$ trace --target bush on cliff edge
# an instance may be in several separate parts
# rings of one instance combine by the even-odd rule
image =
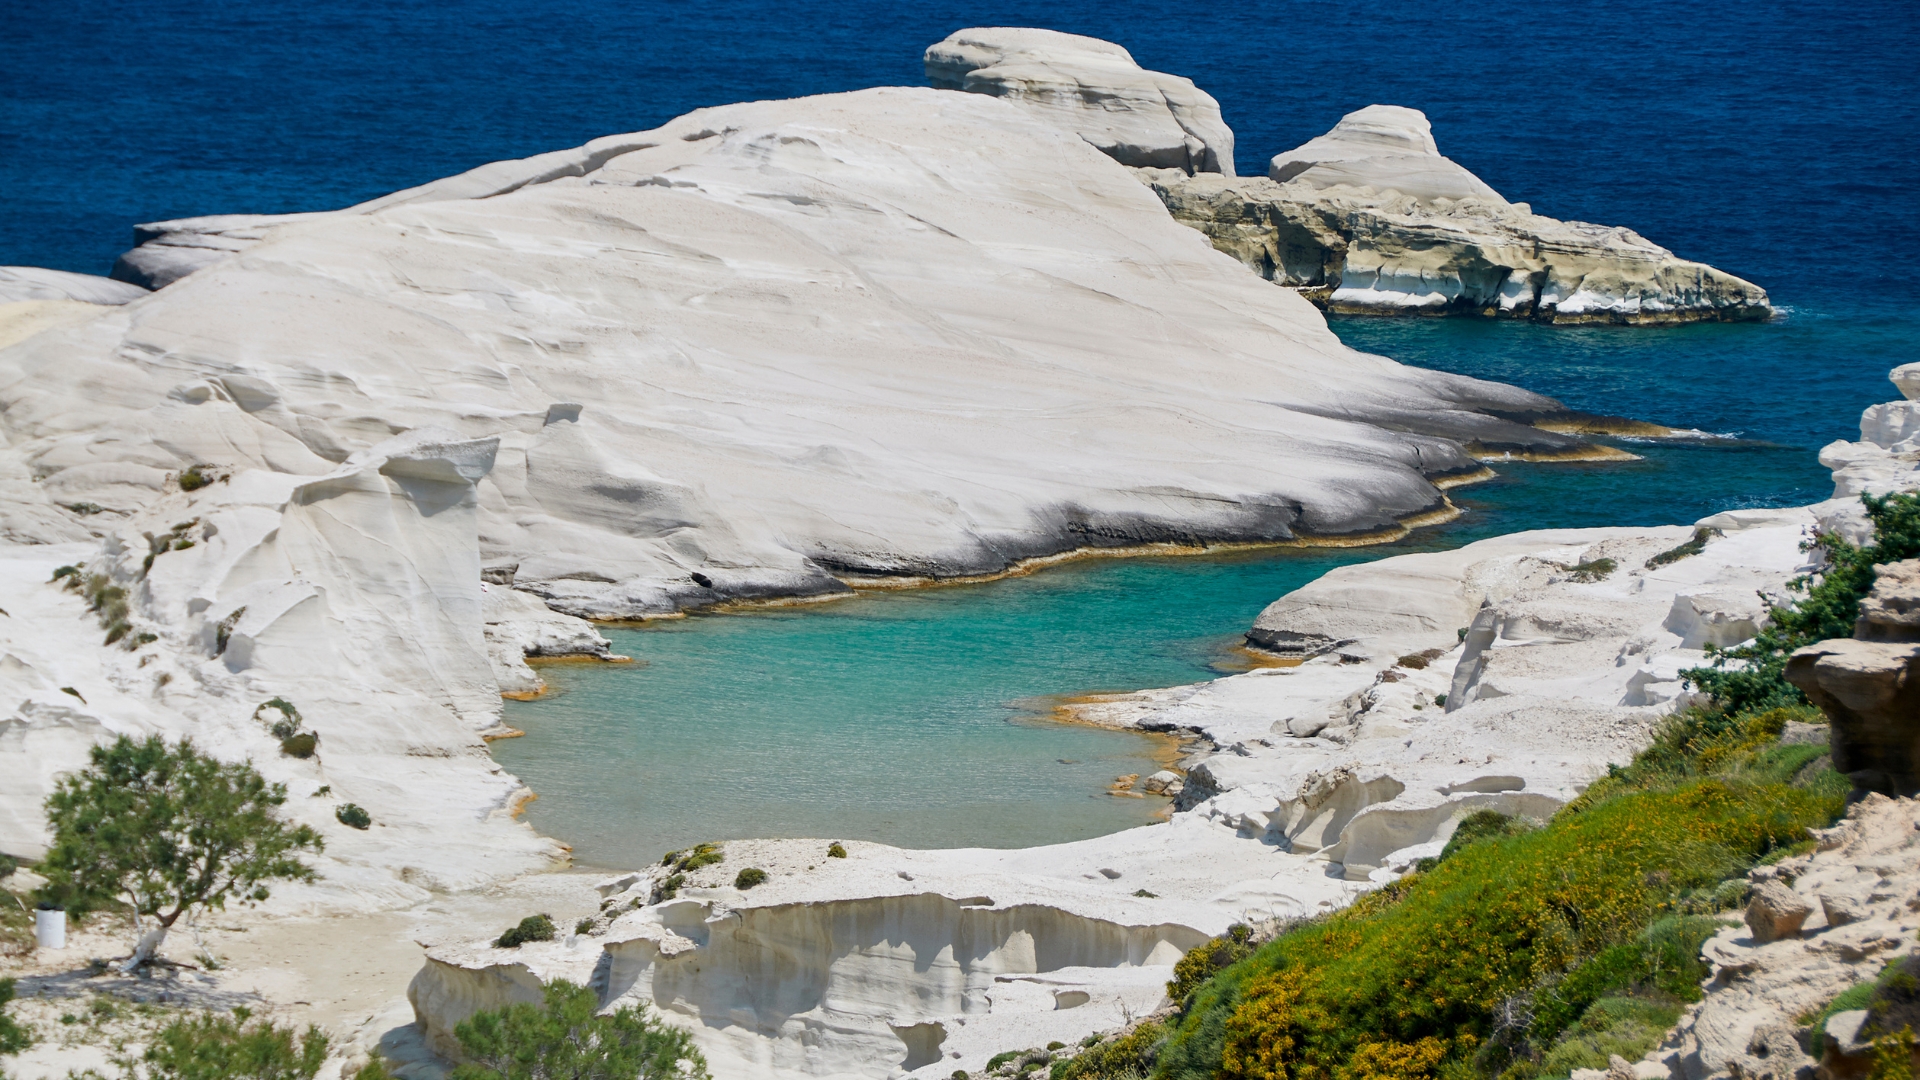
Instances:
[[[1808,703],[1804,695],[1784,678],[1786,660],[1794,650],[1826,639],[1851,637],[1862,599],[1871,591],[1877,565],[1920,557],[1920,493],[1876,497],[1863,494],[1862,501],[1875,532],[1874,542],[1858,548],[1834,534],[1821,534],[1813,544],[1825,552],[1829,565],[1816,577],[1797,578],[1788,586],[1807,595],[1788,607],[1771,607],[1768,624],[1749,644],[1714,651],[1711,665],[1680,672],[1691,684],[1713,697],[1719,707],[1733,714]]]
[[[1497,831],[1340,912],[1298,925],[1193,989],[1167,1040],[1147,1054],[1155,1076],[1180,1080],[1446,1080],[1505,1075],[1513,1080],[1593,1063],[1593,1057],[1657,1035],[1703,977],[1697,949],[1742,896],[1737,879],[1758,860],[1796,848],[1808,827],[1828,825],[1843,808],[1846,782],[1829,770],[1801,776],[1820,748],[1777,744],[1785,713],[1740,717],[1718,710],[1698,710],[1671,720],[1649,752],[1605,778],[1540,829],[1502,836]]]

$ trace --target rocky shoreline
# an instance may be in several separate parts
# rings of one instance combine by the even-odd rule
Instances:
[[[224,923],[220,933],[330,939],[342,925],[377,937],[383,970],[327,978],[386,1003],[356,1022],[344,994],[323,1014],[421,1078],[441,1074],[453,1024],[562,975],[691,1027],[721,1076],[949,1076],[1011,1046],[1084,1038],[1157,1008],[1178,955],[1239,922],[1273,923],[1338,908],[1440,850],[1462,816],[1481,810],[1544,817],[1637,749],[1686,695],[1677,671],[1753,632],[1766,594],[1807,568],[1800,542],[1818,528],[1859,529],[1857,503],[1715,515],[1693,527],[1539,531],[1342,570],[1274,602],[1247,640],[1299,664],[1075,705],[1077,720],[1188,737],[1184,775],[1150,777],[1180,808],[1166,823],[1032,851],[913,851],[831,840],[734,841],[706,868],[650,867],[599,880],[564,872],[569,850],[515,819],[531,792],[489,758],[486,740],[508,736],[499,701],[544,691],[530,658],[621,662],[590,622],[843,595],[856,586],[984,579],[1088,553],[1378,541],[1453,512],[1444,489],[1487,475],[1486,459],[1586,460],[1627,456],[1584,436],[1625,426],[1514,387],[1402,365],[1344,347],[1294,284],[1333,310],[1470,311],[1559,322],[1765,318],[1765,292],[1620,231],[1533,217],[1439,155],[1419,114],[1363,110],[1251,183],[1232,178],[1232,137],[1206,93],[1103,42],[1032,30],[964,30],[927,50],[930,89],[893,88],[700,110],[658,128],[477,169],[337,212],[203,218],[146,225],[110,280],[0,268],[0,753],[0,851],[43,854],[45,793],[99,741],[121,734],[191,737],[289,787],[288,817],[326,834],[319,879]],[[1912,487],[1909,408],[1879,406],[1860,443],[1825,451],[1851,491]],[[319,1014],[263,948],[239,971],[191,975],[196,1001],[280,1002],[296,1018]],[[473,941],[531,905],[550,906],[577,932],[508,951]],[[292,758],[258,717],[268,701],[297,703],[319,752]],[[1276,223],[1312,207],[1319,270],[1296,272]],[[415,936],[429,949],[398,1017],[394,964]],[[332,811],[347,799],[372,812],[371,828],[348,828]],[[331,963],[317,947],[299,953],[305,979]]]

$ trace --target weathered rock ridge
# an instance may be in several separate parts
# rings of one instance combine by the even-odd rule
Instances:
[[[992,95],[1018,102],[1042,118],[1077,135],[1124,165],[1235,175],[1233,133],[1223,121],[1217,101],[1186,78],[1143,69],[1123,47],[1102,40],[1035,28],[994,27],[962,29],[928,48],[923,61],[932,87]]]
[[[1703,264],[1684,260],[1626,228],[1557,220],[1532,213],[1528,204],[1509,202],[1467,170],[1439,154],[1426,117],[1417,110],[1377,104],[1347,115],[1329,133],[1273,158],[1268,178],[1233,178],[1166,171],[1141,172],[1175,217],[1206,234],[1216,247],[1277,284],[1294,287],[1330,311],[1366,314],[1469,314],[1565,324],[1610,323],[1637,325],[1764,319],[1772,313],[1764,289]]]

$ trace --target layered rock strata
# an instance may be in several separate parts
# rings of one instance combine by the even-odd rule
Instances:
[[[1344,348],[1309,306],[1222,261],[1106,155],[1006,99],[922,89],[886,89],[700,111],[658,129],[466,173],[345,211],[166,233],[244,238],[247,245],[146,298],[80,324],[49,328],[3,352],[9,469],[24,479],[0,508],[0,533],[18,539],[87,537],[96,521],[63,508],[82,504],[120,515],[144,506],[192,464],[313,476],[396,432],[429,425],[499,442],[498,465],[477,483],[481,557],[507,583],[575,616],[635,618],[735,600],[845,592],[845,578],[980,576],[1077,549],[1396,534],[1404,521],[1448,512],[1436,482],[1477,471],[1476,454],[1585,455],[1601,448],[1515,419],[1560,416],[1558,403],[1513,388],[1405,366]]]
[[[1176,219],[1201,231],[1219,249],[1273,282],[1297,289],[1330,311],[1364,314],[1467,314],[1565,324],[1607,323],[1636,325],[1765,319],[1772,311],[1762,288],[1701,263],[1684,260],[1626,228],[1562,221],[1532,213],[1528,204],[1508,201],[1464,168],[1439,154],[1424,113],[1404,107],[1374,105],[1347,115],[1329,133],[1273,158],[1268,178],[1232,178],[1162,170],[1140,173]]]
[[[1043,119],[1076,134],[1123,165],[1177,169],[1186,174],[1209,173],[1234,176],[1234,134],[1223,121],[1217,101],[1186,78],[1143,69],[1123,47],[1097,39],[1036,28],[991,27],[962,29],[925,50],[925,71],[932,87],[998,96],[1018,103]]]

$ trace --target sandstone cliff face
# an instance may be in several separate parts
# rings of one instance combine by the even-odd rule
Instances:
[[[1234,175],[1234,135],[1222,119],[1218,103],[1187,78],[1142,69],[1124,48],[1106,41],[1043,29],[998,27],[961,29],[928,49],[923,60],[931,86],[1001,97],[1017,102],[1045,120],[1074,133],[1124,165]]]
[[[1509,202],[1463,167],[1440,155],[1425,116],[1413,109],[1375,105],[1348,115],[1327,134],[1274,158],[1267,178],[1237,179],[1163,171],[1140,172],[1176,219],[1200,230],[1221,250],[1277,284],[1295,287],[1330,311],[1366,314],[1469,314],[1565,324],[1608,323],[1635,325],[1763,319],[1772,313],[1764,289],[1711,267],[1682,259],[1628,229],[1552,219],[1532,213],[1526,204]]]

